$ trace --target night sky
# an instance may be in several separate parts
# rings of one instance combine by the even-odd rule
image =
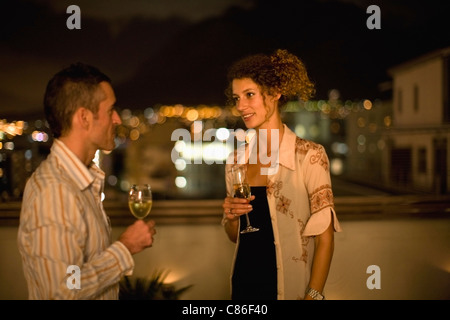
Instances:
[[[330,89],[338,89],[343,100],[372,99],[383,97],[379,84],[390,80],[386,69],[418,56],[450,45],[448,10],[443,7],[444,1],[378,1],[324,0],[295,1],[289,0],[268,1],[248,0],[161,0],[157,1],[91,0],[73,1],[57,0],[9,0],[2,2],[2,17],[0,21],[0,119],[11,121],[24,117],[42,113],[42,99],[46,84],[52,75],[72,62],[80,61],[97,66],[112,78],[118,100],[117,105],[122,108],[139,109],[162,104],[207,105],[223,105],[225,101],[224,93],[226,69],[234,60],[252,53],[270,53],[279,48],[287,49],[296,54],[304,61],[311,77],[317,86],[317,99],[326,99]],[[69,15],[65,10],[72,3],[81,8],[81,30],[70,30],[65,26]],[[370,15],[366,10],[371,3],[381,8],[381,29],[369,30],[365,24]]]

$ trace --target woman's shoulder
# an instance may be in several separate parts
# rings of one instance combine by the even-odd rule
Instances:
[[[304,154],[306,155],[309,151],[318,152],[325,152],[325,150],[323,146],[319,143],[309,140],[298,137],[296,137],[295,148],[297,153]]]
[[[314,141],[302,138],[298,136],[291,130],[286,126],[284,141],[286,138],[286,146],[289,146],[283,150],[289,149],[291,152],[293,145],[296,154],[305,155],[310,151],[321,152],[325,150],[323,146],[319,143],[314,142]]]
[[[328,156],[324,147],[319,143],[314,142],[310,140],[303,139],[298,137],[296,140],[296,153],[299,163],[304,164],[311,164],[309,165],[319,164],[325,171],[329,171],[329,163]]]

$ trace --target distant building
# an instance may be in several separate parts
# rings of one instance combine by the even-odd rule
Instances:
[[[383,133],[384,139],[388,144],[384,154],[386,163],[382,178],[384,182],[396,187],[406,188],[411,191],[436,193],[441,194],[450,193],[450,157],[449,153],[450,133],[450,104],[449,100],[450,84],[450,46],[430,53],[396,66],[387,71],[393,80],[393,118],[392,126]]]
[[[345,120],[346,124],[346,135],[345,139],[348,150],[346,157],[344,174],[346,178],[359,183],[382,189],[388,189],[388,184],[383,174],[388,170],[387,148],[388,148],[384,132],[392,126],[392,99],[382,100],[376,100],[374,101],[364,100],[354,104]]]

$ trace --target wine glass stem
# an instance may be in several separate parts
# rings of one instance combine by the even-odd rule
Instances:
[[[246,214],[247,227],[250,227],[250,222],[248,214]]]

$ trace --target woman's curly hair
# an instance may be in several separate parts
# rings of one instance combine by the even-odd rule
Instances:
[[[315,93],[314,85],[309,78],[305,67],[302,61],[296,56],[283,49],[279,49],[271,55],[257,54],[246,57],[234,63],[230,68],[227,76],[228,86],[225,92],[229,104],[233,105],[232,80],[237,79],[250,78],[260,87],[263,93],[266,92],[270,94],[280,93],[281,97],[279,101],[279,106],[283,105],[290,100],[299,98],[306,101],[313,97]]]

